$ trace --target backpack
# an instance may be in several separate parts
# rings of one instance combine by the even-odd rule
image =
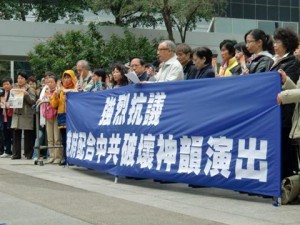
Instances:
[[[282,187],[282,204],[284,205],[293,202],[296,198],[297,200],[299,193],[300,195],[300,176],[298,175],[292,175],[294,176],[287,177],[283,179],[281,189]]]
[[[41,105],[41,110],[42,114],[45,118],[47,120],[55,119],[57,115],[57,110],[53,108],[52,107],[50,104],[51,103],[45,103]]]

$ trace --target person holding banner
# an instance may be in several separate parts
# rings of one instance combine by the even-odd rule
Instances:
[[[297,142],[298,146],[300,146],[300,91],[300,82],[298,79],[297,85],[291,80],[283,70],[279,69],[281,70],[278,71],[282,77],[283,88],[284,90],[278,94],[277,99],[278,104],[280,105],[284,105],[293,103],[297,103],[296,104],[292,119],[292,125],[289,134],[289,138]],[[294,175],[292,169],[295,169],[295,172],[297,172],[298,160],[297,156],[296,151],[292,151],[292,149],[285,149],[283,150],[288,151],[284,156],[286,161],[287,157],[286,158],[285,155],[288,153],[288,155],[292,157],[288,159],[290,160],[285,162],[288,163],[292,164],[287,167],[289,168],[282,168],[284,171],[282,178],[288,177],[289,176]],[[283,164],[282,167],[284,166]]]
[[[73,70],[65,70],[62,76],[62,80],[61,87],[58,89],[54,91],[50,98],[50,103],[53,109],[57,109],[57,121],[61,136],[61,142],[63,146],[63,158],[59,164],[60,165],[66,165],[67,161],[66,160],[66,92],[74,90],[75,92],[76,82],[77,82],[75,74]]]
[[[274,58],[274,63],[270,70],[275,71],[282,70],[295,85],[299,78],[300,65],[293,52],[297,49],[299,40],[298,41],[298,36],[295,32],[288,28],[279,28],[273,33],[275,54]],[[296,151],[292,141],[289,137],[289,134],[292,128],[292,119],[295,106],[294,104],[287,104],[282,106],[281,121],[282,127],[281,132],[282,154],[281,160],[282,170],[282,179],[289,176],[293,175],[294,171],[298,171],[298,163],[295,155]],[[287,87],[290,87],[289,84]]]
[[[22,131],[24,131],[24,154],[27,159],[31,159],[32,157],[35,138],[34,125],[34,111],[32,107],[36,102],[36,97],[35,90],[27,84],[28,76],[25,71],[19,71],[17,74],[17,83],[15,87],[11,90],[10,95],[10,101],[14,97],[12,93],[15,89],[18,94],[22,96],[23,102],[21,102],[21,105],[18,105],[18,108],[14,108],[14,112],[13,114],[11,127],[13,130],[13,148],[12,155],[11,159],[21,159],[21,149]]]
[[[300,43],[299,41],[297,49],[294,51],[294,54],[298,61],[300,58]]]

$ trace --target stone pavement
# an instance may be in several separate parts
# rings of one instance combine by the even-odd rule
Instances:
[[[13,225],[67,224],[78,225],[94,224],[121,225],[146,225],[150,224],[161,225],[198,224],[217,225],[221,224],[254,225],[288,224],[293,225],[300,224],[300,209],[299,204],[286,206],[274,207],[271,200],[239,193],[234,191],[211,188],[191,188],[184,184],[162,184],[148,180],[138,180],[119,178],[118,183],[114,183],[114,177],[106,173],[88,170],[84,168],[74,166],[65,168],[55,165],[36,166],[32,160],[23,160],[0,159],[0,224]]]

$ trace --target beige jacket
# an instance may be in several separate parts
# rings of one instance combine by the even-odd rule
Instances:
[[[34,111],[31,107],[36,103],[36,99],[35,90],[31,88],[27,83],[26,86],[22,88],[20,88],[25,90],[29,93],[28,95],[24,95],[23,103],[23,107],[19,109],[14,109],[14,113],[13,114],[11,128],[15,129],[28,130],[33,130],[34,128]],[[14,87],[17,88],[19,87]]]
[[[292,123],[292,128],[289,136],[291,139],[295,139],[300,138],[300,90],[300,79],[297,83],[297,86],[288,76],[287,79],[284,85],[283,86],[284,91],[283,91],[278,95],[280,96],[282,100],[282,104],[285,104],[296,103],[295,109],[293,114]]]

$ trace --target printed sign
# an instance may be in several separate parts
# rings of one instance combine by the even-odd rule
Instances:
[[[10,108],[22,108],[23,106],[24,90],[22,89],[14,89],[10,90],[10,93],[9,100],[8,100]]]
[[[181,182],[196,185],[224,188],[279,197],[281,193],[280,186],[280,108],[277,104],[276,97],[281,90],[280,77],[276,72],[243,76],[144,84],[134,84],[119,88],[91,93],[67,93],[67,154],[69,162],[81,166],[98,170],[104,170],[114,175],[156,179],[164,181]]]

